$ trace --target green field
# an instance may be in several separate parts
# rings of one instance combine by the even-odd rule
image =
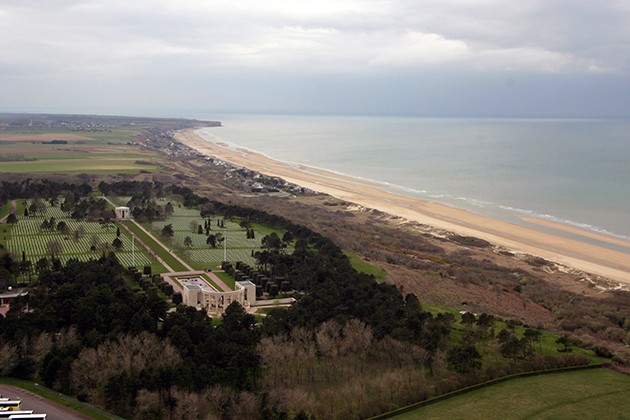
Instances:
[[[38,161],[45,160],[53,161],[80,160],[98,161],[101,160],[122,160],[126,162],[131,162],[136,159],[140,160],[149,158],[155,160],[163,160],[160,156],[160,158],[141,153],[114,153],[92,152],[90,153],[54,153],[56,154],[40,153],[29,154],[25,156],[38,159]],[[20,162],[20,164],[32,163],[34,162]]]
[[[11,201],[8,201],[6,205],[0,209],[0,218],[1,218],[9,214],[12,208],[12,204]]]
[[[356,271],[370,275],[374,275],[377,280],[383,279],[387,276],[387,272],[376,266],[368,263],[362,260],[355,254],[348,252],[343,252],[350,260],[351,265]]]
[[[630,377],[603,369],[552,374],[516,379],[491,386],[429,405],[391,418],[397,420],[416,420],[437,419],[460,420],[557,419],[630,419]]]
[[[451,339],[458,341],[464,336],[463,331],[464,327],[461,322],[461,315],[459,310],[451,307],[422,304],[423,310],[430,312],[435,316],[440,313],[449,313],[454,315],[455,319],[451,333]],[[563,347],[555,341],[561,336],[545,330],[541,330],[541,341],[535,345],[537,354],[544,355],[548,354],[557,356],[562,354],[557,351]],[[592,359],[591,364],[597,364],[610,362],[610,360],[596,355],[592,351],[573,346],[570,354],[577,355],[586,356]],[[498,365],[506,361],[501,356],[497,361],[497,355],[489,350],[482,353],[484,357],[484,367],[488,364],[493,365]],[[507,328],[506,322],[496,321],[494,323],[495,336],[502,330]],[[527,326],[515,326],[514,331],[517,337],[520,338],[524,335]]]
[[[32,134],[36,135],[47,133],[70,134],[87,137],[85,140],[67,140],[67,144],[44,144],[41,139],[28,140],[11,140],[0,143],[0,155],[22,155],[27,159],[37,159],[34,161],[0,162],[0,172],[17,173],[96,173],[100,174],[117,173],[136,173],[142,170],[152,172],[162,172],[158,165],[139,165],[135,161],[162,160],[161,156],[139,152],[138,147],[127,144],[137,140],[136,136],[141,129],[115,129],[110,131],[84,132],[61,130],[38,131],[34,130],[10,132],[3,132],[3,134]]]
[[[228,274],[224,272],[215,272],[214,274],[220,279],[229,287],[233,290],[235,290],[235,284],[236,282],[234,278]]]
[[[0,163],[0,172],[15,173],[90,173],[101,174],[136,173],[142,170],[153,172],[161,172],[160,167],[153,165],[140,165],[131,161],[127,162],[122,162],[103,158],[90,161],[85,160],[75,161],[51,161],[43,160],[13,163]]]

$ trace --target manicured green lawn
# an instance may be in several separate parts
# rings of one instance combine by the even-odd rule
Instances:
[[[6,203],[6,205],[0,209],[0,218],[1,218],[9,214],[12,208],[12,204],[10,200]]]
[[[377,280],[385,278],[387,276],[387,272],[376,266],[368,263],[362,260],[356,255],[352,253],[343,251],[344,253],[350,260],[351,265],[356,271],[370,275],[370,274],[374,275]]]
[[[252,228],[257,232],[255,233],[260,234],[263,236],[269,235],[273,232],[277,233],[280,238],[282,238],[286,232],[280,229],[277,229],[272,227],[257,223],[252,223]],[[234,219],[234,222],[238,224],[243,220],[241,219]]]
[[[494,385],[430,405],[391,418],[395,420],[424,420],[428,419],[469,420],[475,419],[492,420],[527,419],[630,419],[630,377],[603,369],[551,374],[517,379]]]
[[[11,238],[11,232],[13,225],[6,223],[1,223],[0,226],[0,244],[7,248],[7,243]]]
[[[123,223],[128,227],[129,227],[132,232],[145,243],[153,250],[154,250],[161,259],[174,270],[178,272],[188,271],[189,270],[185,267],[178,261],[168,252],[158,244],[150,237],[143,231],[136,226],[133,222],[129,221],[125,221],[121,223]]]
[[[214,272],[215,276],[216,275],[229,287],[233,290],[235,289],[235,279],[227,273],[223,272]]]

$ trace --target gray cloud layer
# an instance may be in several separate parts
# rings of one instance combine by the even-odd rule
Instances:
[[[184,111],[188,109],[448,115],[549,115],[584,116],[629,115],[630,25],[630,2],[449,0],[443,1],[380,1],[360,0],[278,1],[54,0],[4,0],[0,7],[0,110],[63,110],[130,113],[135,109]]]

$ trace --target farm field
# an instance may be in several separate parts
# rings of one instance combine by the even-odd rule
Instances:
[[[27,259],[35,264],[39,259],[51,257],[48,248],[48,243],[54,240],[58,241],[62,248],[57,257],[64,263],[69,259],[73,258],[83,261],[100,258],[103,252],[115,251],[111,245],[116,237],[117,228],[116,224],[106,230],[99,222],[78,221],[71,218],[58,207],[53,207],[45,201],[46,211],[42,214],[22,216],[18,212],[18,223],[13,226],[4,224],[2,228],[9,232],[3,233],[7,239],[4,244],[7,249],[21,258],[23,251]],[[132,240],[125,230],[121,229],[120,239],[123,244],[122,250],[115,250],[116,255],[122,265],[127,266],[133,265],[133,260],[137,266],[152,265],[152,258],[136,242],[132,253]],[[68,233],[62,233],[57,230],[41,229],[41,223],[49,218],[54,217],[57,223],[64,221],[68,227]],[[92,245],[95,245],[95,251],[91,250]],[[31,201],[27,201],[28,206]]]
[[[0,156],[9,157],[20,156],[20,161],[0,161],[0,172],[17,173],[136,173],[140,171],[161,172],[160,168],[154,163],[160,161],[164,158],[151,153],[141,151],[136,147],[128,144],[137,140],[135,136],[141,130],[137,129],[115,129],[110,131],[84,132],[69,132],[59,131],[46,133],[38,131],[30,132],[0,133]],[[64,140],[67,144],[44,144],[54,140]]]
[[[395,420],[424,420],[428,419],[469,420],[475,419],[494,420],[525,419],[630,419],[630,401],[627,397],[630,392],[630,377],[603,369],[551,374],[517,379],[494,385],[429,405],[391,418]]]
[[[41,160],[30,162],[0,162],[0,172],[17,173],[94,173],[99,174],[116,173],[136,173],[142,170],[153,172],[161,172],[160,167],[153,165],[138,165],[133,160],[126,162],[115,159],[101,158],[97,158],[94,160],[79,160],[69,161],[47,160]]]

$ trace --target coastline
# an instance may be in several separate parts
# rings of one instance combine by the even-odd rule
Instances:
[[[376,187],[388,188],[386,184],[363,180],[301,165],[290,165],[242,148],[233,151],[224,144],[211,142],[195,134],[193,130],[187,130],[174,134],[177,140],[198,151],[223,161],[268,175],[280,177],[291,183],[366,207],[375,209],[426,225],[463,235],[481,238],[493,244],[505,247],[515,252],[530,254],[588,273],[599,275],[621,283],[630,284],[630,255],[619,251],[612,250],[592,244],[535,229],[538,225],[630,248],[630,242],[562,224],[534,218],[522,218],[533,226],[527,227],[486,217],[439,203],[402,196]]]

